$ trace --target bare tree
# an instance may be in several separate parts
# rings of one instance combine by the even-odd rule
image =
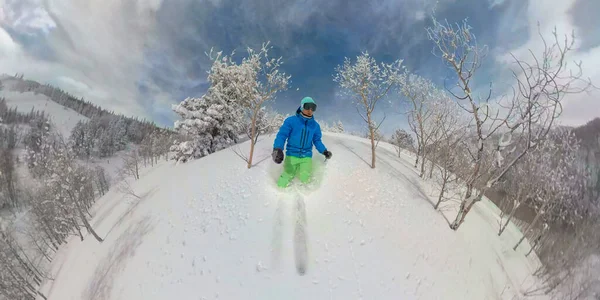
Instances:
[[[253,131],[251,123],[243,124],[242,129],[243,133],[245,133],[247,137],[254,145],[258,142],[258,138],[262,135],[266,134],[270,134],[277,131],[280,126],[282,125],[285,118],[284,116],[276,112],[267,110],[265,107],[262,107],[256,117],[255,123],[254,132]],[[230,148],[235,154],[247,163],[251,161],[246,151],[242,150],[238,144],[236,144]],[[254,134],[254,137],[251,135]]]
[[[447,200],[447,191],[454,190],[454,186],[460,183],[460,178],[464,176],[462,166],[468,162],[464,149],[461,145],[466,135],[467,119],[453,100],[447,97],[439,97],[437,101],[436,105],[433,109],[433,114],[438,121],[434,124],[437,128],[431,132],[431,162],[430,177],[431,179],[434,166],[437,167],[438,173],[437,182],[440,188],[437,201],[433,208],[438,209],[441,202]]]
[[[529,199],[536,196],[546,183],[548,168],[550,167],[544,159],[548,159],[548,153],[542,153],[549,150],[544,147],[538,147],[524,156],[522,160],[511,169],[507,174],[504,181],[500,183],[506,192],[505,200],[512,205],[509,213],[504,220],[504,214],[501,215],[499,224],[500,226],[498,234],[500,237],[514,216],[519,207]]]
[[[94,176],[94,182],[99,195],[103,195],[107,192],[108,192],[110,185],[110,181],[107,174],[103,168],[99,166],[98,165],[95,169]]]
[[[457,77],[456,89],[448,89],[457,100],[462,109],[471,115],[475,139],[472,152],[468,147],[472,166],[470,174],[466,179],[466,192],[455,221],[450,225],[453,230],[458,229],[475,203],[481,200],[486,190],[494,185],[530,150],[534,148],[545,138],[562,111],[561,102],[566,94],[583,92],[591,87],[591,82],[582,79],[581,70],[581,63],[575,64],[579,71],[573,72],[566,68],[566,54],[572,50],[573,43],[568,41],[567,36],[562,43],[554,31],[554,44],[548,45],[540,33],[545,48],[539,57],[530,51],[532,58],[527,61],[513,56],[518,68],[514,73],[516,81],[516,87],[512,98],[500,99],[495,108],[489,104],[492,93],[491,87],[485,99],[475,99],[471,86],[476,72],[481,65],[487,48],[479,46],[470,26],[464,21],[456,26],[440,23],[433,17],[433,27],[427,28],[428,38],[435,43],[434,54],[439,54]],[[496,145],[493,137],[501,127],[504,131],[503,138]],[[494,155],[485,155],[486,151],[491,149]],[[518,137],[518,141],[511,141],[514,134]],[[496,162],[484,161],[488,159]]]
[[[118,190],[125,195],[130,196],[138,200],[141,200],[141,198],[134,190],[126,176],[122,176],[117,186]]]
[[[248,162],[247,167],[251,169],[255,145],[261,130],[257,125],[257,120],[259,120],[261,112],[264,114],[264,104],[268,101],[274,99],[276,94],[281,91],[287,90],[290,77],[280,70],[281,65],[283,64],[282,57],[277,58],[270,58],[268,53],[270,41],[263,44],[259,52],[248,47],[248,57],[242,62],[242,66],[247,66],[248,72],[253,74],[254,81],[250,83],[250,92],[245,94],[248,97],[244,97],[242,102],[249,114],[250,120],[250,153],[248,157]]]
[[[552,230],[547,230],[548,226],[544,227],[544,238],[540,239],[535,251],[542,263],[533,275],[540,279],[537,287],[527,290],[525,295],[550,295],[552,299],[593,299],[592,296],[600,294],[600,256],[598,256],[598,245],[600,245],[600,225],[598,212],[595,211],[571,226],[565,227],[557,227]]]
[[[90,216],[89,209],[95,201],[93,172],[75,162],[76,155],[59,134],[56,133],[48,137],[47,151],[43,160],[47,162],[39,172],[48,175],[40,179],[42,193],[38,194],[32,206],[32,210],[38,219],[49,228],[50,234],[60,243],[64,242],[65,236],[74,229],[82,241],[84,237],[79,227],[83,227],[96,238],[99,242],[103,241],[92,227],[88,220]]]
[[[135,150],[131,150],[124,158],[123,173],[124,173],[133,177],[135,178],[133,179],[139,180],[140,158],[137,151]]]
[[[439,131],[440,125],[440,116],[438,115],[441,111],[437,106],[439,100],[444,96],[437,89],[431,81],[417,75],[406,72],[400,76],[401,91],[408,100],[409,104],[409,110],[407,114],[408,123],[410,128],[416,137],[417,147],[418,151],[417,155],[421,159],[420,177],[423,177],[425,173],[425,165],[428,158],[430,147],[434,141],[433,139]],[[415,165],[418,164],[419,158],[417,157]]]
[[[367,124],[371,142],[372,157],[371,168],[375,168],[376,158],[375,152],[376,146],[376,133],[382,122],[377,123],[373,119],[373,113],[378,102],[398,83],[401,70],[403,69],[401,60],[397,60],[390,64],[381,63],[379,66],[375,59],[365,52],[358,56],[354,64],[349,58],[345,58],[344,64],[336,67],[336,72],[334,79],[340,86],[352,99],[356,107],[358,113]]]
[[[86,230],[99,242],[103,242],[103,240],[91,226],[86,215],[88,209],[94,201],[93,184],[91,172],[81,166],[75,165],[73,159],[70,155],[63,154],[55,156],[56,164],[56,170],[63,174],[54,173],[57,174],[47,182],[53,186],[56,197],[64,202],[65,209],[73,221],[75,227],[79,231],[79,222],[81,222]]]
[[[584,182],[585,176],[578,160],[578,154],[579,144],[569,130],[557,130],[555,137],[541,142],[537,161],[539,173],[531,176],[539,176],[539,180],[532,185],[529,196],[536,211],[536,216],[524,231],[522,236],[513,249],[515,250],[539,221],[552,222],[559,220],[568,224],[572,224],[577,220],[581,219],[590,204],[583,201]]]

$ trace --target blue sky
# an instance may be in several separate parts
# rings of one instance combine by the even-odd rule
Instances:
[[[0,73],[25,73],[26,77],[54,84],[117,112],[150,118],[162,125],[171,126],[177,117],[169,107],[189,96],[201,96],[207,87],[206,72],[210,65],[205,53],[212,47],[228,53],[235,49],[238,55],[243,55],[246,47],[257,47],[265,41],[271,41],[275,55],[282,56],[284,61],[283,70],[292,76],[291,88],[276,97],[273,107],[283,113],[293,113],[302,97],[311,96],[319,103],[318,119],[328,121],[341,120],[351,129],[360,130],[363,122],[352,105],[338,93],[338,88],[332,79],[335,67],[347,57],[353,58],[365,50],[383,63],[402,58],[409,70],[431,79],[441,86],[450,74],[440,59],[431,54],[433,44],[426,38],[425,29],[430,23],[430,14],[436,2],[437,18],[457,22],[467,17],[480,43],[489,45],[490,52],[475,82],[481,90],[493,80],[495,96],[501,96],[509,85],[504,58],[508,52],[521,53],[527,48],[536,49],[540,44],[535,35],[537,21],[547,35],[555,25],[563,34],[576,29],[579,49],[573,59],[583,59],[586,73],[600,86],[600,73],[596,67],[600,62],[600,19],[590,12],[600,12],[600,3],[595,0],[439,0],[316,1],[266,0],[241,1],[227,0],[183,0],[173,1],[151,0],[46,0],[0,0]],[[578,125],[600,115],[600,93],[567,98],[563,122],[570,125]],[[393,105],[384,102],[377,111],[378,119],[386,112],[387,118],[382,127],[386,133],[406,125],[401,104],[393,101]],[[392,94],[389,100],[398,100],[400,96]]]

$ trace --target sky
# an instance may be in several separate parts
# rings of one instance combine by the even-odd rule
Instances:
[[[600,0],[361,0],[255,0],[249,1],[221,0],[0,0],[0,73],[23,74],[27,78],[55,85],[115,112],[151,119],[160,125],[171,127],[178,117],[170,107],[188,97],[200,97],[208,87],[207,78],[210,62],[206,54],[211,48],[228,54],[235,50],[240,59],[247,47],[258,48],[263,42],[271,41],[273,56],[281,56],[284,62],[282,70],[292,76],[289,90],[278,94],[270,105],[282,114],[294,113],[302,97],[312,96],[319,105],[316,116],[319,120],[331,122],[341,119],[349,130],[362,131],[365,125],[353,105],[340,91],[333,79],[336,66],[342,64],[345,57],[354,59],[364,50],[381,62],[389,63],[400,58],[409,70],[432,80],[441,87],[451,79],[450,72],[441,59],[432,54],[433,44],[427,38],[425,28],[431,24],[431,14],[434,8],[437,19],[458,22],[466,18],[480,44],[487,44],[489,51],[473,83],[476,91],[484,91],[491,81],[495,98],[508,93],[512,82],[507,69],[511,52],[518,57],[525,57],[530,49],[539,54],[542,41],[537,33],[539,23],[543,37],[550,38],[555,25],[560,35],[576,33],[576,49],[569,58],[573,61],[582,60],[584,74],[600,87],[600,17]],[[590,93],[566,95],[561,123],[565,125],[580,125],[600,115],[600,92],[596,90]],[[393,93],[376,108],[376,120],[386,118],[381,128],[384,133],[390,133],[396,128],[407,128],[401,95]]]

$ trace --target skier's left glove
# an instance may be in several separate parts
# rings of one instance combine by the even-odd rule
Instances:
[[[332,157],[332,153],[329,151],[327,150],[323,152],[323,155],[327,158],[325,159],[330,159]]]
[[[283,151],[281,149],[275,148],[272,153],[272,157],[275,163],[279,164],[283,161],[284,157]]]

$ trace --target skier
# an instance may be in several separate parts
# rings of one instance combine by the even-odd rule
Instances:
[[[275,163],[280,164],[284,160],[284,168],[283,172],[277,181],[277,185],[282,188],[287,187],[297,174],[302,183],[306,184],[310,181],[312,174],[312,147],[314,145],[318,152],[322,154],[328,159],[332,158],[332,154],[321,141],[322,135],[320,127],[313,115],[316,110],[317,106],[314,100],[310,97],[306,97],[302,99],[300,107],[296,110],[296,115],[288,117],[280,128],[274,142],[272,157]],[[285,162],[284,159],[283,148],[287,140]]]

